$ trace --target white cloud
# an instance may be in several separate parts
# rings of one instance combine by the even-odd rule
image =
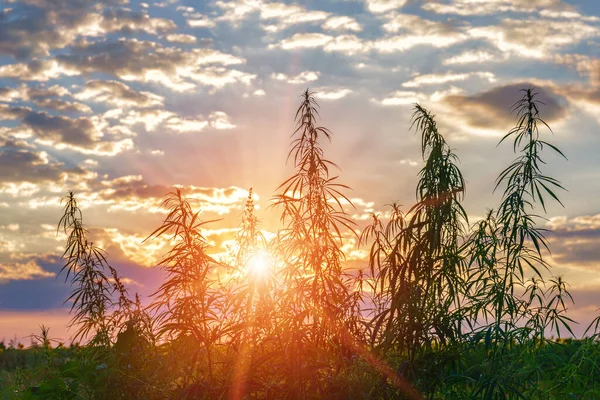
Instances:
[[[250,15],[257,14],[260,19],[266,23],[263,28],[272,32],[276,32],[297,24],[316,22],[324,20],[329,16],[329,12],[309,10],[298,5],[279,2],[267,2],[260,0],[237,0],[233,1],[218,1],[214,4],[226,12],[217,19],[230,22],[236,25],[242,21],[247,19]]]
[[[229,116],[225,112],[219,111],[214,111],[209,116],[210,123],[212,127],[219,130],[223,130],[232,129],[236,127],[236,125],[231,123]]]
[[[169,129],[178,133],[200,132],[206,128],[209,124],[209,122],[204,120],[187,118],[183,119],[178,117],[170,117],[166,122],[165,126]]]
[[[361,39],[354,35],[341,35],[336,37],[330,41],[324,46],[324,50],[328,52],[339,52],[343,53],[347,55],[351,55],[367,51],[370,47],[369,43],[364,43]]]
[[[499,25],[473,27],[467,30],[470,37],[487,40],[501,51],[508,52],[527,58],[536,58],[540,59],[552,57],[556,50],[567,46],[576,44],[586,39],[600,36],[600,27],[590,25],[580,21],[545,20],[537,18],[523,20],[516,20],[506,19]]]
[[[276,80],[285,81],[291,84],[305,84],[305,83],[318,80],[319,76],[319,72],[315,71],[304,71],[294,76],[289,76],[283,73],[274,73],[270,76]]]
[[[185,43],[189,44],[194,43],[198,40],[195,36],[187,34],[170,34],[166,36],[167,41],[171,42],[180,43]]]
[[[440,48],[447,47],[461,42],[469,38],[463,32],[445,23],[435,21],[427,20],[415,15],[403,14],[392,14],[387,18],[387,22],[383,25],[383,29],[388,32],[397,35],[380,38],[374,41],[373,46],[379,51],[384,52],[403,51],[419,45],[428,45]]]
[[[367,9],[373,13],[377,13],[378,14],[383,13],[397,9],[403,7],[407,2],[407,0],[366,0]]]
[[[385,106],[407,105],[411,105],[419,102],[422,98],[421,94],[411,91],[395,91],[379,102],[381,104]]]
[[[335,100],[343,98],[353,92],[351,89],[345,88],[317,88],[314,95],[316,98],[328,100]]]
[[[362,31],[360,24],[353,18],[346,16],[335,16],[328,18],[322,25],[323,30],[340,31],[351,31],[358,32]]]
[[[449,4],[432,1],[423,5],[422,8],[428,11],[440,14],[450,14],[463,16],[486,15],[509,12],[522,13],[533,13],[539,10],[543,10],[553,12],[560,10],[570,10],[571,7],[561,2],[561,0],[454,0]]]
[[[190,17],[187,21],[187,22],[190,27],[197,28],[211,28],[215,26],[216,24],[214,21],[203,15],[199,14],[194,14],[194,16]]]
[[[424,85],[441,84],[452,82],[461,81],[474,77],[478,77],[482,79],[485,79],[490,82],[495,82],[495,75],[490,72],[481,72],[459,73],[448,72],[444,74],[432,74],[420,75],[402,84],[403,87],[416,88]]]
[[[279,47],[286,50],[290,50],[306,48],[321,48],[327,52],[338,52],[350,55],[365,52],[369,50],[371,46],[369,42],[365,42],[355,35],[346,34],[346,35],[331,36],[323,33],[297,33],[289,38],[284,39],[277,44],[271,44],[268,48],[274,48]]]
[[[444,60],[442,64],[447,65],[478,64],[491,61],[498,61],[495,55],[489,52],[485,51],[467,51],[460,54],[451,57]]]
[[[54,277],[56,273],[50,272],[45,270],[34,261],[30,261],[26,263],[17,263],[10,265],[0,264],[0,283],[5,283],[9,281],[42,279],[45,278]]]
[[[280,47],[287,50],[301,48],[311,48],[322,47],[333,39],[331,36],[325,34],[319,33],[296,33],[291,37],[283,40],[277,45],[270,45],[270,47]]]

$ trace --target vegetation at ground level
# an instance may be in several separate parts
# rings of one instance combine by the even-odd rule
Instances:
[[[214,260],[203,230],[216,222],[204,220],[177,187],[165,200],[166,219],[147,239],[168,238],[173,245],[160,264],[167,277],[145,307],[137,296],[131,296],[105,252],[89,241],[75,194],[68,194],[59,228],[67,234],[62,274],[71,284],[72,323],[83,346],[54,344],[45,326],[31,348],[0,344],[0,399],[424,399],[600,399],[600,318],[595,318],[582,340],[560,339],[565,333],[571,334],[572,321],[564,314],[572,299],[562,278],[553,276],[548,261],[548,242],[539,226],[549,201],[559,201],[560,182],[543,174],[543,152],[563,153],[541,136],[550,130],[541,117],[535,90],[528,87],[514,106],[516,125],[500,142],[511,141],[516,159],[500,173],[495,186],[502,194],[501,203],[481,220],[470,223],[461,203],[467,186],[458,166],[458,158],[438,128],[433,113],[415,104],[411,127],[420,135],[424,166],[419,173],[415,204],[406,210],[394,203],[384,217],[375,214],[356,239],[371,252],[362,270],[345,267],[344,240],[360,231],[345,210],[347,188],[331,173],[337,166],[325,157],[321,142],[332,139],[332,132],[317,124],[317,104],[308,90],[303,94],[289,156],[295,171],[278,189],[272,206],[281,213],[281,228],[271,240],[263,235],[250,193],[230,260]]]

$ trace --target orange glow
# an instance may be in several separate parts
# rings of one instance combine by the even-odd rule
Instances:
[[[247,263],[247,272],[249,277],[253,279],[262,280],[267,278],[271,271],[271,261],[268,253],[263,251],[259,251],[250,257]]]

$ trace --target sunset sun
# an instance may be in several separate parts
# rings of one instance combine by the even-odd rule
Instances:
[[[249,259],[247,265],[247,271],[248,275],[251,279],[262,280],[266,279],[271,271],[271,261],[268,253],[263,251],[259,251],[252,255]]]

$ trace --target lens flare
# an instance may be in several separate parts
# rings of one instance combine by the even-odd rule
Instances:
[[[270,262],[269,255],[265,252],[258,252],[253,255],[249,258],[247,265],[248,275],[255,279],[265,279],[269,275],[270,269]]]

